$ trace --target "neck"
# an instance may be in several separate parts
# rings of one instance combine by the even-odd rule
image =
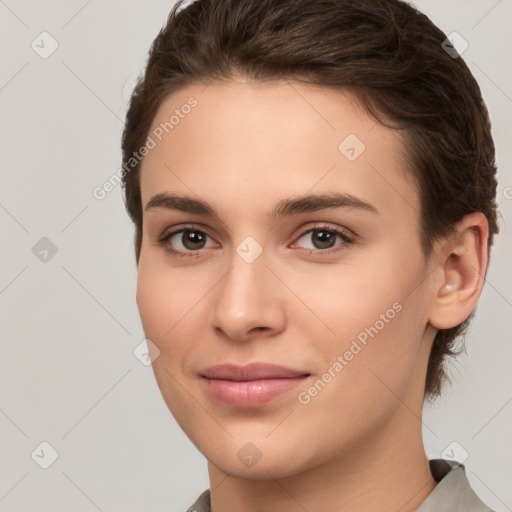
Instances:
[[[292,512],[318,512],[326,510],[340,510],[354,512],[361,512],[369,510],[411,512],[415,511],[437,485],[431,474],[423,445],[421,427],[421,410],[414,414],[407,405],[401,404],[390,422],[370,439],[366,439],[364,444],[333,455],[332,459],[300,473],[283,478],[264,480],[250,480],[226,474],[212,464],[208,464],[211,494],[211,512],[233,512],[243,510],[247,512],[280,512],[284,510]]]

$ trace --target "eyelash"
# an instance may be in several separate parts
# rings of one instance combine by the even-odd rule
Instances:
[[[201,255],[201,251],[206,249],[201,249],[194,251],[185,252],[174,249],[167,242],[175,235],[188,230],[189,231],[197,232],[205,235],[209,238],[208,234],[192,225],[189,226],[184,226],[179,229],[166,233],[158,239],[157,244],[162,247],[167,252],[173,256],[182,257],[196,257]],[[308,229],[301,234],[297,239],[298,240],[306,235],[315,231],[326,231],[339,236],[342,240],[343,244],[324,250],[319,249],[315,250],[309,250],[309,255],[321,253],[322,255],[336,253],[344,249],[346,245],[354,244],[355,240],[344,232],[326,225],[319,225]]]

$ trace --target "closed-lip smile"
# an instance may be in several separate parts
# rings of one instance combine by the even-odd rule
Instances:
[[[198,372],[203,379],[206,389],[211,397],[224,404],[233,407],[248,409],[261,406],[286,392],[291,390],[304,381],[311,374],[307,372],[269,363],[256,362],[241,366],[231,363],[225,363],[209,367]]]

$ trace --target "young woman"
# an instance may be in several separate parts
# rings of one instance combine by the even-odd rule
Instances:
[[[396,0],[199,0],[185,7],[179,2],[153,43],[146,69],[132,95],[123,136],[123,181],[127,210],[135,224],[135,253],[138,266],[137,302],[160,391],[177,423],[208,460],[210,486],[189,510],[218,512],[298,510],[489,511],[469,486],[463,463],[427,459],[421,436],[423,400],[438,397],[445,376],[442,365],[472,317],[486,274],[493,237],[498,231],[496,216],[496,166],[488,116],[477,83],[446,35],[410,5]]]

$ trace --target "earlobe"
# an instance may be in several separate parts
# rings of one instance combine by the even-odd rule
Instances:
[[[488,222],[484,214],[480,212],[475,212],[464,217],[456,226],[456,232],[444,241],[443,248],[449,248],[446,254],[439,260],[443,278],[441,284],[433,289],[432,306],[429,319],[430,324],[439,329],[447,329],[457,326],[470,316],[476,306],[483,284],[488,262],[488,251],[487,247],[488,235]]]

